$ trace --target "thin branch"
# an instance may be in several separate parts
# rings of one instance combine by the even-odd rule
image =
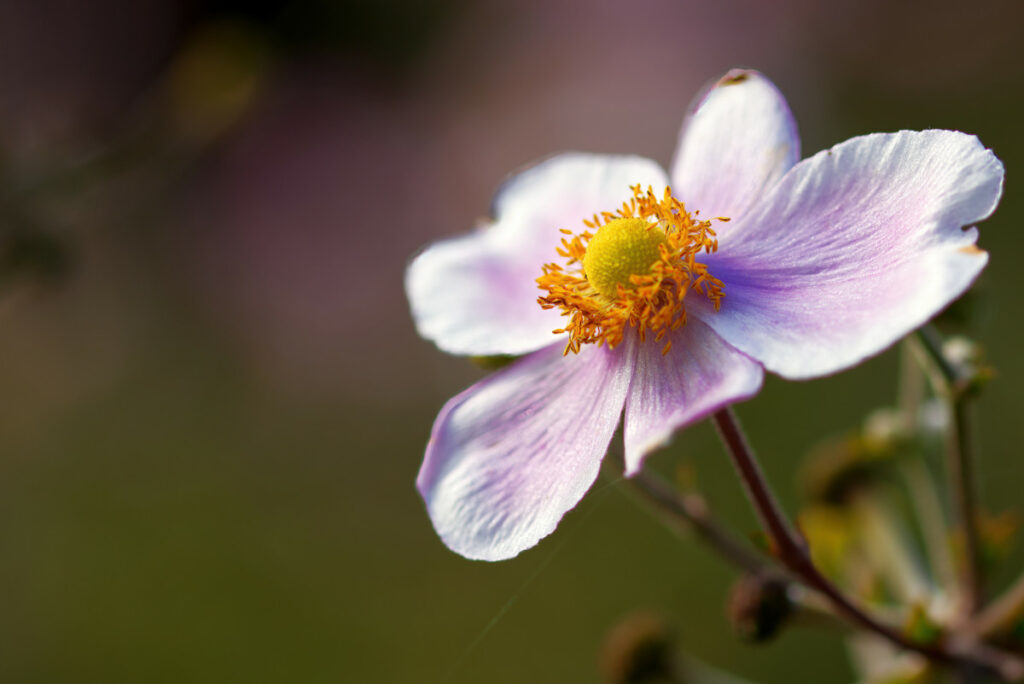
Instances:
[[[949,541],[950,535],[946,513],[943,508],[933,477],[921,457],[902,460],[900,468],[916,518],[922,532],[930,567],[939,585],[952,595],[959,591],[959,579],[950,548]],[[927,374],[921,367],[920,357],[927,353],[913,337],[907,337],[900,343],[899,405],[904,431],[907,436],[917,436],[921,430],[920,411],[925,398]]]
[[[977,525],[976,490],[972,465],[974,461],[970,412],[967,399],[961,398],[954,401],[951,427],[949,437],[949,466],[954,486],[956,505],[963,533],[965,556],[964,562],[965,614],[974,615],[982,605],[984,593],[980,563],[980,537]]]
[[[946,397],[950,405],[951,421],[947,442],[947,464],[958,522],[963,534],[965,558],[961,568],[961,580],[964,598],[964,612],[969,616],[979,611],[983,598],[983,588],[980,567],[980,542],[977,524],[976,486],[974,480],[974,455],[971,426],[968,388],[970,384],[969,374],[945,355],[940,334],[930,324],[918,329],[916,337],[941,376],[942,385],[936,390]]]
[[[714,413],[713,419],[757,513],[773,544],[775,552],[780,562],[809,587],[818,591],[828,599],[837,612],[855,624],[888,640],[901,648],[919,653],[934,661],[962,668],[979,668],[996,673],[1006,681],[1015,681],[1024,676],[1024,662],[1015,657],[970,640],[960,643],[952,640],[924,643],[912,640],[897,629],[875,618],[845,595],[814,566],[805,541],[792,526],[772,492],[756,459],[745,439],[733,413],[727,408]]]
[[[957,579],[957,571],[949,548],[946,516],[930,473],[925,465],[919,460],[915,459],[903,462],[900,469],[905,481],[912,506],[921,529],[930,565],[940,586],[949,591],[956,591]]]
[[[823,625],[831,627],[848,627],[816,593],[808,592],[784,569],[752,549],[746,541],[734,534],[713,515],[704,498],[695,492],[680,493],[661,477],[649,471],[643,471],[623,481],[629,491],[639,498],[670,527],[694,534],[723,559],[742,572],[765,579],[773,579],[784,582],[789,586],[790,599],[794,608],[792,619],[807,624]]]
[[[1011,630],[1017,622],[1024,618],[1024,575],[1020,575],[1016,581],[993,602],[977,615],[975,619],[971,624],[971,630],[980,637],[989,637]]]
[[[918,329],[915,334],[916,339],[921,343],[923,349],[935,365],[936,369],[941,374],[948,386],[947,391],[956,394],[961,394],[967,389],[967,379],[962,373],[960,368],[949,359],[943,351],[943,340],[941,335],[932,325],[928,324]]]
[[[906,434],[911,435],[916,434],[920,428],[919,421],[920,409],[926,394],[926,380],[918,362],[917,353],[914,348],[912,339],[904,339],[899,347],[900,357],[899,361],[898,404],[900,410],[903,428]]]

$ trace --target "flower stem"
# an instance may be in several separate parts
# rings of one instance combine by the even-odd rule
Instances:
[[[949,466],[955,485],[957,510],[964,536],[965,559],[963,571],[964,575],[963,583],[965,588],[965,614],[974,615],[982,605],[984,591],[980,567],[980,541],[977,525],[975,491],[972,465],[973,460],[970,409],[965,400],[961,398],[954,401],[953,410],[953,419],[949,439]]]
[[[950,360],[943,351],[941,335],[931,326],[927,324],[917,331],[916,338],[938,372],[942,384],[935,390],[947,398],[950,405],[951,421],[947,442],[947,463],[957,518],[963,535],[965,557],[961,569],[961,584],[963,589],[964,613],[969,616],[979,611],[983,598],[983,588],[980,567],[980,541],[977,526],[977,508],[973,468],[974,458],[968,388],[970,379],[961,367]]]
[[[730,408],[725,408],[713,414],[713,421],[740,475],[756,511],[774,546],[773,550],[782,561],[808,555],[808,550],[804,540],[789,523],[768,484],[758,462],[746,441],[735,415]]]
[[[946,522],[946,516],[931,475],[924,463],[915,459],[904,462],[900,469],[903,475],[912,506],[921,529],[931,568],[939,585],[948,591],[952,591],[958,581],[957,574],[948,543],[949,534]]]
[[[724,560],[742,572],[765,579],[775,579],[790,584],[791,600],[796,610],[793,617],[806,623],[831,627],[847,627],[832,611],[830,606],[817,599],[817,594],[807,593],[790,574],[751,549],[749,545],[723,525],[711,512],[704,498],[695,492],[680,493],[661,477],[649,471],[642,471],[624,481],[631,492],[642,498],[662,519],[668,527],[693,533]]]
[[[1024,574],[1021,574],[1011,586],[976,616],[972,625],[972,631],[980,637],[989,637],[1011,631],[1024,617]]]
[[[926,389],[926,380],[920,366],[912,341],[905,338],[899,347],[900,355],[899,363],[898,404],[900,409],[903,427],[906,434],[917,434],[919,427],[919,412],[925,397]]]
[[[1018,621],[1024,619],[1024,575],[1021,575],[999,598],[995,600],[977,615],[971,626],[973,632],[982,637],[994,636],[1012,629]]]
[[[747,443],[732,409],[726,408],[713,414],[713,420],[751,499],[754,508],[773,544],[775,553],[780,562],[805,584],[825,596],[837,612],[851,622],[886,639],[899,647],[922,654],[933,661],[952,665],[958,668],[978,668],[996,673],[1006,681],[1015,681],[1024,676],[1024,661],[968,639],[963,645],[951,639],[929,642],[914,641],[897,629],[875,618],[845,595],[817,569],[811,559],[807,544],[792,526],[772,492],[753,452]]]
[[[884,577],[893,595],[906,604],[924,604],[934,589],[930,579],[925,574],[922,561],[914,551],[914,545],[903,522],[889,501],[879,492],[862,491],[849,496],[849,511],[863,535],[863,549],[869,564],[875,568],[880,577]]]
[[[917,521],[921,528],[931,571],[939,585],[951,594],[958,592],[959,580],[949,542],[950,535],[947,518],[933,478],[922,457],[902,460],[900,468]],[[905,435],[916,436],[921,432],[920,411],[925,397],[927,377],[927,371],[922,369],[919,356],[925,353],[915,339],[908,337],[900,344],[899,406]]]

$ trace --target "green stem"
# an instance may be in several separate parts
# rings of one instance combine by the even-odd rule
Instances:
[[[937,393],[946,397],[950,408],[951,422],[947,440],[947,463],[957,520],[963,533],[964,559],[960,569],[965,614],[970,617],[980,609],[983,598],[983,588],[980,567],[980,540],[977,525],[976,485],[974,479],[974,459],[968,389],[970,381],[969,375],[944,355],[941,336],[932,326],[926,325],[917,331],[916,337],[931,361],[941,380],[941,385],[936,387]]]
[[[886,578],[891,590],[903,602],[909,604],[916,603],[923,604],[934,591],[934,587],[923,571],[920,559],[912,552],[913,544],[906,530],[888,502],[884,500],[880,492],[863,492],[852,496],[849,503],[850,511],[857,521],[863,537],[864,554],[875,571]]]
[[[909,435],[916,434],[919,428],[919,416],[920,408],[924,400],[926,391],[925,380],[919,366],[914,349],[910,341],[905,339],[900,345],[899,378],[899,389],[898,400],[904,431]]]
[[[948,540],[949,533],[946,522],[946,516],[930,473],[924,463],[915,459],[906,461],[902,464],[901,471],[907,486],[910,500],[921,528],[931,568],[939,585],[949,592],[955,591],[957,583],[957,573],[950,551]]]
[[[922,458],[904,459],[900,468],[916,518],[921,528],[930,568],[938,584],[946,591],[952,593],[958,591],[958,575],[950,549],[949,540],[950,534],[947,518],[933,478]],[[926,391],[926,373],[922,371],[919,356],[926,354],[918,341],[908,336],[900,345],[899,405],[905,434],[915,438],[921,430],[919,417]]]

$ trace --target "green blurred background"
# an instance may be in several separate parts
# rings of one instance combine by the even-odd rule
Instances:
[[[694,541],[675,537],[604,479],[551,537],[513,561],[491,564],[464,561],[436,539],[413,484],[433,417],[447,398],[483,374],[464,360],[446,357],[415,335],[401,289],[409,256],[430,241],[471,228],[507,172],[560,149],[637,153],[668,164],[685,107],[700,87],[732,66],[754,66],[776,80],[798,119],[806,155],[860,133],[938,127],[976,133],[1008,166],[1003,206],[982,228],[981,245],[993,253],[969,321],[1000,373],[980,403],[981,489],[989,509],[1000,511],[1021,501],[1018,426],[1021,381],[1022,204],[1014,170],[1024,167],[1023,6],[1020,2],[909,2],[525,0],[219,2],[152,0],[0,2],[0,682],[597,682],[599,645],[616,620],[640,607],[669,614],[691,654],[760,682],[845,682],[851,676],[839,638],[796,628],[765,648],[739,643],[722,609],[734,573]],[[797,507],[796,465],[815,441],[858,425],[866,412],[895,400],[897,361],[893,351],[838,377],[795,385],[770,378],[761,395],[738,410],[789,510]],[[714,506],[745,535],[756,526],[714,435],[706,425],[688,430],[650,463],[667,473],[686,458]]]

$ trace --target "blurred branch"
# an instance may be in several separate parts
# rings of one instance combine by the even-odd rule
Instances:
[[[937,393],[945,397],[950,404],[951,420],[947,440],[947,464],[959,527],[963,531],[964,557],[960,570],[965,614],[972,615],[981,607],[983,588],[980,567],[980,540],[977,525],[976,485],[974,479],[974,459],[969,401],[973,384],[973,374],[961,364],[957,364],[945,354],[942,337],[932,325],[925,325],[917,331],[915,338],[931,363],[934,370],[931,375]]]
[[[748,543],[734,534],[713,515],[703,496],[694,492],[680,493],[661,477],[649,471],[642,471],[624,481],[628,490],[637,498],[642,500],[666,525],[677,530],[694,533],[710,548],[727,562],[748,576],[767,582],[777,582],[785,586],[789,601],[795,610],[791,616],[809,625],[836,627],[845,626],[830,609],[813,594],[804,591],[791,576],[753,550]]]
[[[970,627],[971,631],[981,637],[988,637],[997,635],[1010,631],[1020,620],[1024,619],[1024,574],[1022,574],[1006,591],[976,616]]]
[[[932,477],[925,465],[917,460],[907,460],[901,464],[900,469],[906,484],[910,500],[921,528],[930,566],[940,586],[949,589],[956,586],[957,574],[949,547],[946,517]]]
[[[940,639],[926,642],[913,640],[899,630],[879,620],[854,603],[817,569],[812,560],[806,543],[791,525],[766,480],[758,462],[747,442],[735,416],[728,407],[713,414],[713,420],[739,474],[754,507],[774,546],[773,550],[781,563],[810,588],[814,589],[826,597],[837,612],[853,623],[884,638],[903,649],[919,653],[935,662],[947,664],[959,669],[982,670],[996,674],[1006,681],[1015,681],[1024,676],[1024,660],[971,640]]]
[[[902,460],[900,468],[916,518],[921,528],[930,567],[939,585],[949,592],[957,591],[958,577],[949,544],[949,531],[948,522],[933,476],[921,458],[911,458]],[[919,361],[920,350],[913,337],[904,339],[900,346],[899,404],[905,433],[913,439],[920,439],[921,429],[920,415],[926,392],[926,378]]]

